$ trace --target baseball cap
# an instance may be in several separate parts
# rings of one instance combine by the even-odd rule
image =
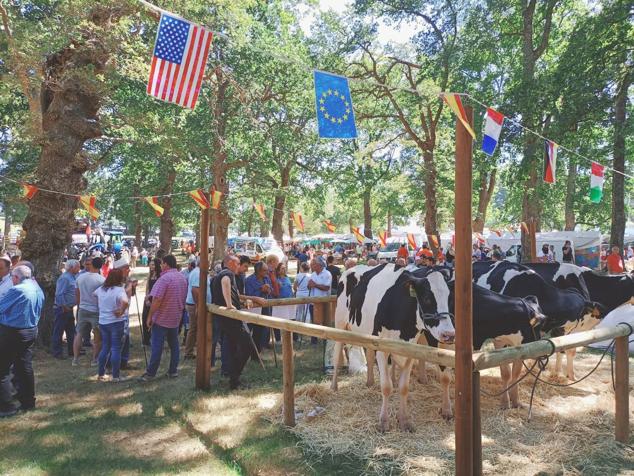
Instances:
[[[114,262],[113,267],[115,269],[124,268],[122,267],[129,266],[129,259],[128,261],[127,257],[121,257],[120,259]]]

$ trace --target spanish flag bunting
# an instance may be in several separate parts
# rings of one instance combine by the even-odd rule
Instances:
[[[21,183],[23,190],[23,198],[30,200],[37,193],[38,189],[38,187],[34,185],[23,183],[22,185]]]
[[[430,243],[436,248],[439,248],[439,243],[436,235],[429,235],[428,234]]]
[[[528,234],[529,233],[529,229],[526,223],[522,221],[521,223],[521,227],[524,232]]]
[[[149,197],[145,197],[144,199],[154,210],[157,217],[161,217],[162,216],[164,212],[164,208],[159,205],[158,202],[158,197],[156,196],[151,196]]]
[[[514,236],[515,228],[512,226],[510,224],[507,228],[507,229],[514,238],[515,234]]]
[[[476,240],[482,244],[486,241],[483,235],[477,232],[474,232],[474,237],[475,235]]]
[[[336,226],[329,220],[324,220],[324,224],[325,224],[328,231],[328,232],[333,233],[336,231]]]
[[[219,209],[221,197],[222,197],[223,193],[215,189],[215,187],[212,187],[211,192],[211,205],[212,209]]]
[[[415,237],[413,233],[407,233],[407,238],[409,246],[413,249],[417,249],[417,245]]]
[[[203,190],[199,188],[200,189],[193,190],[187,193],[189,193],[189,194],[200,207],[200,208],[204,210],[209,208],[210,204]]]
[[[353,227],[352,230],[354,235],[356,239],[359,244],[363,244],[365,240],[365,236],[361,233],[358,227]]]
[[[259,215],[261,219],[261,220],[266,221],[267,219],[266,215],[264,211],[264,205],[262,204],[258,204],[254,203],[253,205],[255,209]]]
[[[88,212],[92,219],[94,220],[98,219],[99,215],[100,215],[99,211],[95,208],[96,202],[96,197],[93,195],[86,195],[84,196],[79,196],[79,200],[82,205]]]
[[[544,168],[543,175],[543,181],[547,183],[555,183],[556,179],[556,166],[557,150],[559,146],[555,143],[551,141],[546,140],[545,143]]]
[[[387,232],[385,231],[379,231],[378,236],[379,241],[382,248],[385,248],[387,245]]]
[[[501,230],[497,229],[491,229],[491,232],[495,233],[499,238],[500,236],[501,238],[502,234]]]
[[[291,215],[294,222],[295,226],[300,232],[304,233],[305,229],[303,219],[300,213],[295,213],[291,212]]]
[[[442,95],[445,102],[455,114],[473,138],[474,140],[476,137],[475,133],[470,125],[460,97],[458,94],[451,93],[447,93]]]

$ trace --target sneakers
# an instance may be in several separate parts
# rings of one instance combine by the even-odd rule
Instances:
[[[98,360],[99,359],[94,359],[96,360],[92,360],[90,364],[91,367],[97,367],[99,363]]]
[[[130,379],[128,376],[122,376],[118,377],[113,377],[111,381],[114,383],[117,383],[126,381]]]
[[[178,373],[177,372],[175,373],[169,373],[169,372],[165,375],[169,378],[176,378],[178,377]]]
[[[79,360],[80,359],[73,358],[72,360],[72,364],[70,365],[74,366],[78,366],[80,365]]]
[[[107,377],[104,375],[100,375],[97,377],[97,381],[102,382],[103,382],[107,381]]]
[[[139,376],[138,381],[141,382],[150,382],[154,380],[156,376],[152,376],[146,373],[145,373],[140,377]]]

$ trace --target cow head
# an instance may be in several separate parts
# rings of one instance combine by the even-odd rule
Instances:
[[[589,301],[585,303],[584,308],[583,315],[599,320],[603,318],[606,314],[606,307],[600,303],[596,302]]]
[[[411,295],[416,298],[423,328],[430,332],[435,339],[442,343],[453,343],[455,336],[455,330],[453,322],[453,316],[449,311],[449,302],[450,292],[444,274],[437,271],[432,271],[423,277],[410,276],[405,285],[409,287]]]
[[[529,312],[529,322],[532,328],[539,328],[546,319],[546,318],[539,304],[537,297],[532,295],[529,295],[522,299],[527,308]]]

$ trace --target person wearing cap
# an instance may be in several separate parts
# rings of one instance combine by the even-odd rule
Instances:
[[[32,277],[31,269],[23,265],[17,265],[11,272],[12,287],[0,299],[0,417],[8,417],[16,414],[18,410],[13,401],[13,395],[17,392],[16,397],[20,404],[20,409],[25,411],[35,408],[35,398],[34,377],[32,365],[32,350],[37,338],[39,320],[44,302],[44,294]],[[15,388],[12,384],[11,373],[13,367]]]
[[[13,285],[11,274],[10,276],[11,264],[12,264],[11,259],[8,255],[2,255],[0,258],[0,299]]]
[[[126,256],[123,256],[113,263],[113,269],[118,269],[122,272],[124,280],[124,288],[128,299],[130,302],[132,296],[136,294],[136,290],[137,280],[129,280],[130,269],[129,260]],[[129,365],[130,347],[129,309],[129,305],[125,310],[123,317],[124,321],[124,329],[121,353],[121,364],[120,368],[123,370],[128,370],[133,368]]]
[[[76,277],[80,269],[80,264],[78,260],[70,259],[65,264],[65,271],[59,276],[56,285],[54,308],[54,319],[52,337],[51,351],[54,358],[63,359],[62,338],[64,333],[66,336],[69,357],[73,355],[73,343],[75,335],[75,321],[73,309],[76,304]]]
[[[99,318],[97,297],[93,294],[96,289],[103,285],[105,278],[100,275],[100,270],[103,263],[101,258],[96,258],[88,257],[85,261],[85,268],[86,272],[79,275],[76,281],[76,301],[78,306],[76,334],[73,345],[74,357],[72,363],[73,367],[79,365],[79,358],[82,340],[90,342],[91,330],[94,334],[94,340],[91,366],[97,365],[97,358],[101,349],[101,339],[98,324]]]

